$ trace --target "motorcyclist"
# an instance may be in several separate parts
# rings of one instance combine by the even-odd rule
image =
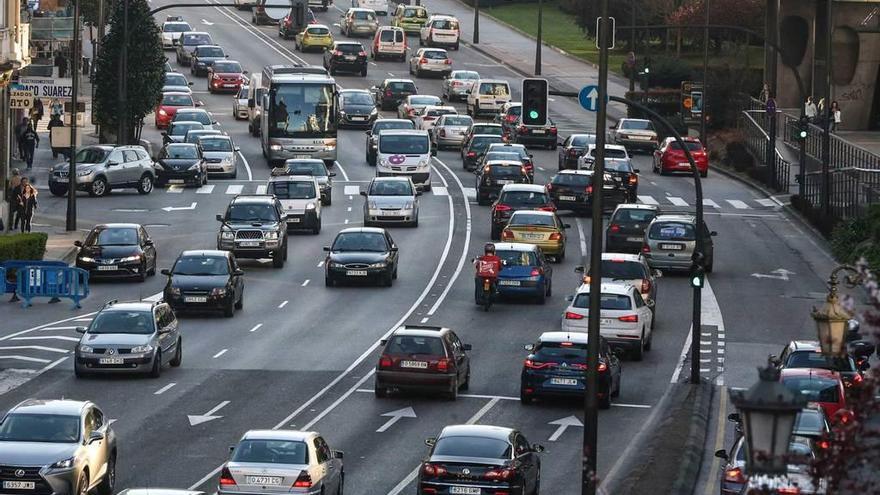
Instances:
[[[483,280],[489,279],[494,290],[494,286],[502,267],[502,259],[496,255],[495,246],[493,243],[486,243],[484,247],[484,255],[476,258],[474,262],[475,270],[475,300],[478,304],[482,301],[483,295]]]

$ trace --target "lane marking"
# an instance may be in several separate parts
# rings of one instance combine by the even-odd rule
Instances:
[[[45,327],[40,329],[40,331],[48,331],[69,330],[74,330],[78,327],[76,326],[52,326],[48,327]],[[82,321],[80,320],[74,320],[77,321]]]
[[[335,163],[343,177],[344,181],[348,182],[349,181],[349,177],[345,170],[342,166],[337,160]]]
[[[347,207],[347,211],[350,212],[352,211],[352,207],[348,206],[350,207]]]
[[[66,354],[70,352],[69,350],[50,347],[33,345],[28,345],[24,346],[10,346],[0,347],[0,350],[39,350],[49,352],[59,353]]]
[[[220,357],[226,353],[229,350],[224,348],[213,356],[213,357],[211,358],[216,359]]]
[[[257,186],[256,190],[256,194],[261,195],[263,195],[267,193],[267,186],[266,184],[262,184]]]
[[[301,285],[302,287],[306,287],[309,284],[310,280],[311,279],[306,279]]]
[[[182,193],[184,188],[182,187],[184,186],[176,185],[171,185],[166,189],[166,193]]]
[[[241,194],[243,189],[243,185],[237,184],[233,184],[228,186],[225,192],[225,194],[230,195],[236,195]]]
[[[316,424],[352,394],[365,382],[373,376],[375,372],[375,368],[370,370],[370,371],[338,398],[329,406],[322,411],[314,418],[303,426],[302,430],[308,431]]]
[[[759,199],[755,199],[755,201],[763,206],[768,207],[773,207],[777,206],[773,199],[769,198],[757,198]]]
[[[734,207],[734,208],[739,209],[752,209],[746,203],[740,200],[730,199],[728,199],[724,201],[726,201]]]
[[[45,364],[45,363],[50,363],[52,360],[18,355],[0,355],[0,359],[4,359],[19,360],[29,362],[33,362]]]
[[[248,177],[248,181],[252,181],[253,179],[252,171],[248,161],[247,160],[244,154],[240,151],[238,151],[238,154],[241,159],[243,163]]]
[[[421,319],[420,322],[422,324],[426,323],[430,318],[431,317],[425,317]]]
[[[254,332],[256,331],[263,326],[263,323],[259,323],[249,330],[249,332]]]
[[[358,186],[357,186],[348,185],[344,186],[344,194],[350,196],[359,195],[360,193],[360,187]]]
[[[325,262],[325,261],[321,260],[323,261],[320,261],[317,265],[318,268],[323,267],[323,266]]]
[[[669,196],[666,199],[674,205],[677,206],[689,206],[687,202],[683,199],[679,197]]]
[[[210,184],[206,185],[204,185],[200,187],[196,190],[196,194],[208,194],[212,193],[216,185]]]
[[[459,276],[467,258],[469,247],[472,228],[471,209],[470,205],[468,201],[464,201],[466,218],[466,227],[464,244],[462,250],[462,254],[456,269],[450,279],[446,282],[446,286],[434,304],[426,314],[432,317],[439,307],[445,299]],[[454,207],[454,203],[451,195],[447,195],[450,219],[448,229],[451,234],[454,230],[454,220],[455,214]],[[434,157],[434,161],[440,164],[452,177],[461,191],[463,192],[464,186],[455,173],[442,161]],[[448,254],[448,249],[451,245],[452,236],[448,237],[447,249],[444,250],[438,266],[442,266],[445,261]],[[440,178],[444,185],[448,188],[448,184],[445,177],[438,172]]]
[[[577,227],[579,239],[579,245],[581,253],[582,258],[586,258],[588,254],[586,242],[585,237],[584,227],[583,226],[580,218],[576,218],[575,221]]]
[[[447,187],[443,186],[433,186],[431,192],[436,196],[448,196],[449,194]]]
[[[69,341],[74,342],[78,342],[81,340],[77,337],[61,336],[50,335],[52,336],[37,336],[17,337],[10,340],[21,341],[36,340],[51,339]]]
[[[176,384],[175,382],[171,382],[158,390],[153,394],[156,395],[160,395],[174,387]]]
[[[650,205],[659,205],[659,202],[649,195],[637,195],[638,198],[642,203]]]
[[[279,309],[283,308],[287,305],[289,301],[288,300],[284,300],[286,301],[281,302],[278,306]]]
[[[464,187],[463,190],[465,197],[469,199],[476,199],[477,195],[476,188],[472,187]]]

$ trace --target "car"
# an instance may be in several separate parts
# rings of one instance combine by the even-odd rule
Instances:
[[[492,121],[502,126],[504,136],[506,140],[509,140],[514,130],[515,125],[522,111],[522,102],[508,102],[503,104],[498,113]]]
[[[164,50],[174,49],[180,37],[183,32],[192,31],[192,27],[186,21],[167,21],[162,24],[161,33],[163,49]]]
[[[12,406],[3,416],[0,429],[0,456],[6,469],[0,470],[0,480],[4,486],[23,486],[31,488],[3,490],[12,493],[23,492],[62,495],[79,495],[95,492],[99,495],[112,495],[116,487],[117,437],[102,409],[92,402],[60,399],[38,399],[30,398]]]
[[[447,147],[460,148],[464,141],[467,130],[473,123],[473,119],[465,115],[460,115],[456,114],[451,114],[441,115],[431,129],[430,132],[432,146],[438,150]]]
[[[610,158],[606,157],[605,162],[604,172],[612,178],[616,188],[625,193],[625,197],[624,201],[630,203],[635,203],[638,198],[639,175],[640,170],[633,167],[632,161],[629,157],[624,159]],[[594,162],[590,161],[585,164],[585,169],[592,170]]]
[[[405,61],[408,48],[405,31],[399,27],[387,26],[380,26],[374,36],[371,46],[371,58],[378,60],[382,57],[387,57],[394,58],[400,61]]]
[[[237,195],[228,205],[225,214],[218,214],[216,218],[221,224],[217,237],[217,249],[230,252],[237,258],[261,259],[272,258],[273,268],[282,268],[287,258],[287,230],[284,211],[279,200],[272,195]]]
[[[380,133],[385,130],[415,130],[414,124],[411,120],[405,119],[377,119],[373,124],[371,129],[366,132],[366,160],[369,165],[376,166],[376,159],[378,151],[378,141]]]
[[[379,15],[383,16],[387,16],[390,10],[388,0],[352,0],[352,8],[361,8],[373,10]]]
[[[665,270],[673,270],[686,271],[691,269],[693,262],[693,256],[696,246],[696,219],[694,215],[687,213],[668,213],[655,216],[646,230],[641,251],[647,260],[650,267]],[[714,231],[709,231],[705,222],[699,230],[703,238],[703,267],[707,273],[711,273],[714,266],[714,242],[712,238],[718,234]]]
[[[196,121],[178,120],[172,119],[165,131],[161,133],[163,140],[163,145],[174,143],[183,143],[187,133],[193,130],[202,130],[206,128],[202,123]]]
[[[420,46],[439,47],[437,46],[452,48],[454,51],[459,49],[460,28],[458,19],[450,15],[436,14],[430,16],[427,21],[419,30],[420,42]]]
[[[501,241],[506,242],[514,242],[538,245],[545,256],[550,256],[557,262],[564,260],[566,248],[566,235],[565,230],[571,226],[562,222],[554,211],[544,211],[520,210],[513,213],[501,233]]]
[[[491,149],[497,144],[504,144],[502,143],[492,143],[489,148],[484,154],[480,155],[477,161],[475,173],[491,161],[499,161],[516,162],[525,170],[529,183],[533,183],[533,177],[530,172],[533,168],[530,156],[522,156],[517,150]]]
[[[414,184],[421,190],[429,191],[432,187],[431,180],[432,172],[431,161],[438,151],[430,147],[430,141],[427,131],[415,130],[385,130],[380,133],[378,142],[376,164],[376,176],[403,176],[411,178]]]
[[[224,176],[233,179],[237,177],[238,155],[240,151],[239,147],[235,145],[230,136],[224,135],[207,135],[199,138],[198,144],[201,149],[203,157],[207,167],[207,171],[209,176],[213,174]]]
[[[190,129],[185,133],[183,138],[182,143],[199,144],[201,138],[207,136],[222,136],[223,134],[221,131],[212,129]]]
[[[325,260],[325,286],[331,287],[342,281],[367,280],[372,279],[387,287],[391,287],[397,277],[398,263],[398,248],[388,231],[382,228],[368,227],[346,228],[339,232],[331,245],[323,247],[327,254]]]
[[[600,283],[600,314],[602,322],[599,332],[610,344],[613,348],[619,348],[630,352],[636,361],[642,360],[646,351],[651,351],[653,331],[653,311],[645,302],[638,289],[628,283]],[[575,295],[570,298],[570,302],[563,314],[561,330],[565,332],[587,332],[589,313],[589,301],[592,284],[581,284]]]
[[[444,77],[441,87],[441,97],[449,101],[466,99],[468,93],[473,86],[474,82],[478,80],[480,76],[478,72],[470,70],[453,70],[449,75]]]
[[[151,487],[149,488],[127,488],[118,492],[117,495],[205,495],[205,493],[200,491],[186,490],[180,489],[158,488]]]
[[[517,153],[530,178],[534,178],[534,169],[533,156],[523,144],[502,143],[490,143],[488,148],[486,154],[493,152],[502,152]]]
[[[290,39],[294,37],[296,33],[297,26],[291,13],[287,13],[278,24],[278,35],[283,39]],[[306,10],[305,19],[307,24],[317,24],[318,22],[314,12],[310,8]]]
[[[157,173],[156,185],[163,186],[167,184],[187,186],[201,186],[208,183],[208,168],[199,145],[192,143],[169,143],[162,148],[155,166]]]
[[[228,57],[223,48],[217,45],[200,45],[195,47],[191,55],[190,71],[191,75],[199,76],[208,74],[208,69],[215,61],[224,60]]]
[[[132,145],[119,146],[107,145],[91,145],[80,148],[76,155],[77,189],[83,191],[94,197],[104,197],[112,190],[126,188],[135,188],[139,194],[148,194],[152,192],[156,176],[153,161],[142,146]],[[68,183],[69,161],[55,165],[50,169],[49,190],[54,196],[63,196],[68,193]]]
[[[391,23],[392,25],[403,29],[407,35],[414,34],[418,34],[428,19],[427,11],[425,7],[418,5],[398,4],[397,8],[394,13]]]
[[[404,224],[414,227],[418,227],[419,211],[419,203],[418,198],[421,194],[412,182],[409,177],[375,177],[370,182],[365,191],[359,193],[365,197],[363,209],[363,222],[365,226],[370,226],[382,224]]]
[[[259,0],[234,0],[234,5],[235,3],[236,10],[248,10],[253,8],[257,4]]]
[[[370,37],[374,36],[379,26],[376,12],[372,10],[363,8],[351,8],[341,15],[340,26],[341,33],[348,37],[361,36],[365,36]]]
[[[778,369],[790,369],[803,368],[824,369],[836,372],[840,375],[845,387],[849,389],[854,386],[860,385],[864,380],[864,371],[859,369],[854,358],[850,355],[838,357],[827,357],[822,353],[820,343],[816,341],[800,340],[794,340],[785,346],[779,356],[773,358],[774,363]]]
[[[503,143],[503,138],[499,135],[494,135],[488,134],[486,135],[473,135],[461,149],[462,165],[465,170],[475,170],[478,166],[482,157],[486,152],[491,144],[498,143]]]
[[[176,49],[176,60],[178,65],[185,66],[190,66],[192,61],[192,53],[198,46],[209,45],[213,45],[213,40],[210,34],[206,32],[196,31],[188,31],[180,34]]]
[[[468,390],[471,371],[470,361],[467,351],[471,350],[471,345],[462,343],[455,332],[448,328],[422,325],[406,325],[398,328],[379,344],[383,348],[376,367],[374,383],[374,393],[377,398],[385,398],[394,390],[427,390],[439,392],[452,401],[456,399],[460,390]]]
[[[353,89],[345,89],[339,91],[337,95],[337,120],[339,127],[348,126],[362,126],[371,127],[378,117],[379,113],[378,109],[371,93],[367,90]]]
[[[295,35],[294,40],[295,49],[304,52],[311,49],[324,50],[330,48],[333,44],[333,37],[328,26],[321,24],[312,24],[307,26],[300,32]]]
[[[288,167],[280,167],[274,169],[267,185],[267,193],[275,196],[281,203],[288,232],[295,230],[306,230],[316,235],[320,233],[322,226],[322,204],[320,190],[316,180],[312,175],[293,175]]]
[[[526,494],[539,493],[541,462],[538,454],[544,450],[540,444],[530,445],[521,432],[511,428],[479,424],[445,426],[438,437],[426,439],[426,443],[431,449],[418,468],[418,494],[437,493],[479,493],[489,492],[483,487],[490,486],[493,493]]]
[[[417,113],[413,119],[417,129],[425,130],[430,132],[433,128],[435,123],[441,116],[448,115],[457,115],[458,113],[454,107],[450,106],[438,106],[430,105],[424,107]]]
[[[328,206],[332,204],[332,177],[336,177],[336,173],[328,171],[327,167],[323,160],[319,159],[289,159],[285,161],[284,166],[288,173],[292,175],[309,176],[314,177],[318,185],[320,192],[320,200],[323,206]]]
[[[503,138],[503,129],[500,124],[488,123],[483,123],[474,121],[473,125],[468,130],[465,135],[465,138],[462,147],[467,146],[475,135],[496,135]]]
[[[594,183],[594,170],[570,170],[566,169],[559,172],[553,176],[545,187],[555,207],[560,210],[569,210],[576,214],[589,215],[591,212],[596,191]],[[603,211],[610,211],[618,204],[625,201],[625,196],[617,187],[609,174],[604,174],[602,185],[603,203]]]
[[[397,107],[408,96],[417,94],[418,90],[414,82],[408,79],[386,79],[378,86],[374,86],[369,89],[374,93],[375,100],[382,110],[390,110]]]
[[[277,490],[280,485],[287,487],[284,492],[310,494],[324,493],[328,495],[343,493],[344,477],[343,452],[331,449],[325,439],[316,431],[307,432],[285,429],[281,430],[251,430],[246,432],[235,446],[231,448],[229,458],[221,467],[217,491],[217,495],[239,495],[243,493],[262,493]]]
[[[496,288],[499,296],[529,297],[535,300],[540,304],[544,304],[547,297],[552,297],[552,282],[553,268],[539,247],[533,244],[510,242],[495,243],[496,253],[503,261],[503,265],[498,277]]]
[[[673,136],[665,139],[653,153],[652,168],[653,172],[662,175],[672,172],[685,172],[689,175],[692,174],[690,163],[677,140]],[[708,177],[709,160],[708,155],[699,139],[694,137],[683,137],[685,145],[693,158],[698,171],[701,177]]]
[[[588,170],[592,169],[592,165],[596,157],[597,147],[594,143],[586,145],[582,154],[578,156],[577,165],[577,169],[584,169]],[[610,160],[629,160],[630,156],[625,147],[617,145],[606,144],[604,157],[607,163]]]
[[[661,277],[662,273],[649,267],[644,257],[638,254],[603,252],[601,258],[601,272],[602,276],[601,283],[612,283],[616,282],[627,283],[638,289],[645,302],[651,309],[655,310],[658,288],[657,279]],[[584,274],[583,283],[588,284],[592,282],[589,267],[579,266],[574,270]]]
[[[520,386],[520,402],[523,406],[532,404],[536,398],[551,397],[568,397],[582,399],[586,389],[586,378],[588,336],[584,333],[568,333],[553,331],[542,333],[534,344],[525,344],[524,349],[529,352],[523,364]],[[600,408],[607,409],[611,407],[612,398],[620,394],[621,366],[620,360],[612,351],[607,341],[600,335],[599,340],[598,390],[597,395]]]
[[[120,302],[113,300],[105,304],[97,313],[87,327],[76,327],[76,332],[83,335],[75,346],[74,371],[77,378],[101,372],[132,374],[147,374],[152,378],[159,378],[165,364],[178,368],[182,362],[182,337],[178,320],[169,304],[163,301],[140,301]]]
[[[467,102],[467,113],[475,118],[487,113],[494,115],[507,103],[511,101],[511,91],[508,81],[500,79],[480,79],[475,81],[472,90],[468,93]]]
[[[155,118],[155,126],[159,129],[166,129],[173,118],[176,112],[180,108],[195,108],[197,105],[190,92],[168,92],[162,94],[162,97],[154,112]]]
[[[192,92],[191,86],[194,85],[187,80],[186,76],[177,72],[166,71],[163,82],[162,93],[184,93],[191,94]]]
[[[452,61],[448,56],[446,49],[432,48],[420,48],[409,58],[409,73],[421,78],[424,74],[439,74],[442,76],[447,76],[451,73],[452,67]]]
[[[549,195],[543,186],[530,184],[508,184],[503,186],[497,200],[492,204],[490,236],[494,240],[500,239],[501,233],[513,213],[519,210],[532,210],[555,211],[555,207],[552,202]]]
[[[167,302],[176,313],[185,310],[221,310],[225,317],[232,317],[236,309],[242,309],[244,300],[244,272],[240,269],[234,256],[227,251],[209,250],[186,250],[179,255],[170,269],[162,269],[161,273],[168,277],[163,292],[163,300]]]
[[[625,146],[628,149],[640,149],[652,152],[658,147],[658,135],[651,120],[644,119],[624,118],[619,120],[615,126],[611,128],[609,132],[611,140],[614,144]]]
[[[182,108],[177,111],[172,119],[172,123],[179,121],[194,121],[202,124],[204,129],[219,130],[221,127],[214,117],[213,114],[202,108]]]
[[[329,5],[334,2],[331,0],[308,0],[307,3],[310,7],[314,7],[318,10],[326,12],[329,10]]]
[[[252,18],[251,22],[255,25],[269,24],[270,25],[278,23],[289,11],[291,6],[289,0],[255,0],[252,9]]]
[[[75,266],[87,271],[92,279],[104,277],[134,277],[143,282],[147,276],[156,274],[157,252],[153,241],[142,225],[130,223],[109,223],[97,225],[90,230],[83,241],[74,241],[74,246],[79,247],[75,261]]]
[[[248,98],[249,86],[245,85],[242,85],[233,98],[232,112],[235,120],[246,119],[248,118]]]
[[[574,169],[578,168],[577,163],[577,159],[583,152],[588,145],[595,144],[596,134],[581,133],[569,135],[565,140],[560,143],[561,148],[558,152],[558,170],[569,169]]]
[[[789,459],[786,465],[786,472],[781,475],[772,476],[774,492],[804,495],[814,495],[825,494],[827,489],[827,481],[820,477],[817,485],[810,471],[810,465],[815,462],[815,447],[812,441],[807,437],[799,435],[792,435],[789,440]],[[746,493],[749,480],[746,468],[746,444],[744,435],[737,435],[729,451],[721,449],[715,452],[715,457],[722,459],[723,463],[719,482],[721,495],[740,495]]]
[[[356,73],[363,77],[367,77],[368,66],[366,53],[362,45],[356,42],[352,42],[336,41],[331,48],[324,51],[323,58],[323,65],[331,75],[335,75],[338,71],[344,71]]]
[[[207,82],[209,93],[225,92],[238,93],[241,87],[247,84],[248,80],[246,76],[248,72],[242,68],[238,61],[230,60],[217,60],[207,67]]]
[[[547,117],[545,125],[526,125],[520,116],[511,130],[510,141],[517,143],[542,146],[551,150],[556,150],[558,143],[558,128],[551,118]]]
[[[409,119],[415,121],[415,116],[424,108],[428,106],[442,106],[442,102],[440,98],[432,95],[413,94],[404,96],[399,103],[397,107],[397,117],[403,119]]]
[[[166,73],[169,72],[173,72],[172,66],[171,66],[170,62],[166,59],[164,63],[163,68]]]
[[[605,233],[605,245],[608,252],[640,253],[644,241],[645,233],[652,220],[659,214],[659,206],[636,203],[624,203],[616,206],[608,222]]]

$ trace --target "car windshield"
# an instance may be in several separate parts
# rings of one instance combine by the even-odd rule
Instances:
[[[791,376],[782,378],[782,383],[789,389],[793,391],[798,392],[808,401],[825,402],[829,402],[833,403],[838,402],[839,396],[839,386],[836,380],[814,376]]]
[[[314,183],[302,181],[277,181],[269,183],[268,194],[274,194],[277,198],[282,200],[305,199],[312,199],[316,196]]]
[[[546,362],[554,362],[558,363],[561,361],[581,363],[585,363],[587,355],[587,344],[581,344],[570,342],[539,342],[536,346],[532,353],[537,361]]]
[[[173,268],[172,273],[176,275],[195,276],[224,275],[229,275],[229,267],[227,259],[224,257],[215,256],[211,257],[207,256],[192,256],[190,257],[182,257],[177,260]]]
[[[385,352],[389,354],[422,355],[445,356],[445,352],[443,344],[439,337],[411,336],[407,335],[396,335],[388,344]]]
[[[277,212],[273,205],[267,204],[234,204],[229,206],[226,216],[226,220],[230,222],[277,222]]]
[[[484,162],[488,162],[494,160],[503,160],[510,161],[521,162],[521,158],[518,153],[504,152],[492,151],[485,153]]]
[[[231,141],[227,139],[207,137],[208,136],[202,136],[198,141],[204,152],[205,151],[224,151],[228,152],[233,150]]]
[[[614,280],[633,280],[646,278],[645,268],[641,263],[633,261],[617,260],[601,260],[601,271],[602,277]]]
[[[818,351],[799,351],[791,353],[785,364],[785,368],[817,368],[835,371],[856,371],[854,362],[851,357],[826,357]]]
[[[381,31],[380,37],[380,41],[385,42],[393,42],[394,40],[395,34],[395,30],[386,29]]]
[[[174,121],[187,121],[198,122],[202,124],[207,126],[212,124],[212,120],[210,115],[206,112],[202,111],[179,111],[175,115]]]
[[[204,127],[201,123],[195,122],[178,122],[176,123],[172,122],[170,129],[168,132],[169,135],[176,136],[184,136],[189,130],[194,129],[203,129]]]
[[[595,144],[596,139],[595,135],[577,135],[573,136],[570,142],[570,146],[579,147],[584,147],[590,144]]]
[[[162,101],[162,105],[169,106],[193,106],[193,100],[190,95],[184,95],[164,94]]]
[[[410,82],[405,82],[400,81],[396,82],[392,82],[388,84],[387,88],[395,92],[403,92],[416,93],[416,87],[414,83]]]
[[[353,18],[359,20],[367,20],[372,21],[376,19],[375,14],[369,11],[355,11],[353,14]]]
[[[511,446],[505,441],[499,439],[491,438],[463,436],[451,436],[438,439],[432,451],[432,455],[440,456],[463,457],[471,457],[497,459],[509,459],[511,456]]]
[[[187,81],[184,75],[178,74],[166,74],[164,82],[164,85],[169,86],[187,86]]]
[[[630,160],[606,160],[605,165],[605,172],[619,172],[632,173],[633,169]]]
[[[656,215],[656,211],[648,209],[620,209],[615,212],[610,223],[649,223]]]
[[[619,159],[628,158],[625,149],[610,148],[605,148],[605,159]],[[597,150],[596,148],[591,148],[590,153],[591,157],[595,158]],[[606,161],[606,167],[608,167],[608,163]]]
[[[154,328],[152,314],[149,310],[145,311],[135,311],[112,310],[99,312],[88,328],[88,333],[93,334],[132,334],[147,335],[154,333]]]
[[[370,188],[369,195],[388,196],[413,196],[413,192],[410,183],[399,180],[389,181],[374,181]]]
[[[241,66],[238,62],[218,61],[213,64],[213,71],[217,73],[241,73],[243,70]]]
[[[437,50],[426,50],[422,53],[423,58],[437,60],[442,60],[447,58],[446,52]]]
[[[482,125],[476,124],[471,129],[471,134],[495,135],[499,136],[503,135],[503,129],[501,126],[488,124]]]
[[[653,126],[650,121],[636,120],[624,120],[621,124],[620,128],[630,130],[653,130]]]
[[[333,244],[332,251],[358,251],[381,252],[386,252],[388,249],[387,243],[383,234],[375,232],[348,232],[339,234]]]
[[[182,35],[183,40],[183,44],[188,45],[202,45],[211,43],[212,40],[210,35],[205,33],[200,34],[186,34]]]
[[[306,30],[309,35],[322,36],[328,35],[330,32],[328,28],[324,27],[311,27]]]
[[[224,51],[219,47],[204,47],[198,49],[197,56],[202,57],[224,57],[225,55]]]
[[[189,24],[185,23],[173,22],[175,23],[165,23],[163,26],[163,32],[177,33],[189,31],[193,28]]]
[[[291,174],[296,175],[309,175],[317,177],[324,177],[329,176],[326,167],[322,160],[307,160],[309,161],[288,162],[287,167]]]
[[[507,83],[484,83],[479,84],[479,94],[486,95],[492,95],[501,97],[505,97],[509,96],[509,89]]]
[[[509,115],[513,116],[517,116],[521,115],[522,109],[523,108],[519,105],[516,105],[509,107],[506,113]]]
[[[600,296],[600,308],[603,310],[628,310],[632,309],[632,303],[629,296],[618,294],[612,294],[602,293]],[[573,307],[577,308],[588,309],[589,307],[589,292],[578,293],[572,304]]]
[[[421,106],[436,105],[441,103],[441,100],[439,98],[432,96],[415,96],[410,98],[410,105],[415,106]]]
[[[432,23],[432,27],[436,29],[451,30],[458,30],[458,22],[453,20],[443,19],[441,20],[436,20]]]
[[[481,152],[487,150],[490,144],[495,143],[501,142],[501,138],[499,134],[499,136],[495,136],[475,137],[471,142],[470,148],[473,151]]]
[[[420,18],[427,18],[427,11],[422,8],[405,8],[403,14],[403,18],[413,18],[411,17]]]
[[[429,153],[429,141],[426,135],[390,135],[384,134],[380,136],[379,147],[379,151],[384,154],[423,155]]]
[[[519,163],[515,164],[489,164],[489,175],[500,178],[519,178],[523,176],[524,172],[521,165]]]
[[[6,416],[0,424],[0,441],[19,442],[40,442],[63,443],[74,443],[79,441],[80,431],[80,417],[68,415],[12,413]]]
[[[578,174],[557,174],[550,182],[555,185],[560,185],[580,187],[584,187],[589,186],[592,182],[592,175]]]
[[[193,159],[198,158],[198,149],[194,146],[187,145],[173,146],[169,145],[164,152],[165,158],[174,159]]]
[[[466,116],[453,115],[449,115],[445,117],[442,125],[447,126],[467,126],[471,125],[473,121],[470,117]]]
[[[537,259],[535,253],[530,251],[506,250],[496,249],[496,254],[508,267],[515,266],[537,266]]]
[[[242,99],[243,99],[247,98],[249,90],[249,86],[242,86],[239,91],[237,97],[237,98]]]
[[[452,74],[452,79],[459,80],[475,80],[479,78],[479,73],[472,71],[457,71]]]
[[[351,93],[343,93],[343,100],[345,104],[358,105],[366,105],[371,106],[375,105],[374,101],[372,97],[369,93],[353,92]]]
[[[377,133],[382,130],[401,129],[414,129],[414,125],[412,121],[396,121],[380,120],[376,122],[373,128],[373,134]]]
[[[702,151],[702,147],[701,143],[692,141],[685,141],[686,146],[689,151]],[[678,141],[671,141],[668,148],[676,150],[681,150],[681,147]]]
[[[126,246],[138,244],[138,238],[137,229],[133,228],[105,228],[91,232],[85,242],[86,246]]]
[[[510,219],[508,225],[511,226],[540,226],[557,227],[554,218],[550,215],[543,215],[526,212],[516,212]]]
[[[101,163],[106,159],[110,152],[109,150],[98,148],[85,148],[76,153],[76,162],[79,164],[84,164]]]
[[[308,448],[305,442],[299,441],[277,440],[247,439],[241,441],[234,449],[230,461],[235,462],[265,464],[276,464],[301,465],[309,463]]]
[[[269,113],[269,137],[276,138],[316,138],[323,137],[329,133],[336,136],[336,100],[334,94],[335,87],[334,83],[317,82],[313,83],[273,83],[269,91],[269,105],[267,109]]]
[[[510,205],[533,206],[538,206],[546,204],[550,202],[545,192],[521,191],[505,191],[499,199],[499,203]]]
[[[188,144],[196,144],[200,142],[201,138],[211,135],[216,135],[220,134],[218,131],[198,129],[194,129],[186,134],[184,142]]]
[[[346,53],[358,53],[364,50],[360,44],[348,43],[340,43],[336,45],[336,50]]]
[[[674,222],[659,222],[652,225],[649,232],[649,238],[658,240],[671,241],[695,241],[695,236],[694,225],[688,223]]]

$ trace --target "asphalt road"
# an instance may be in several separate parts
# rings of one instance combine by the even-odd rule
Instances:
[[[182,367],[165,371],[160,379],[118,377],[75,380],[70,354],[77,336],[72,327],[87,323],[90,314],[109,298],[132,299],[157,295],[165,282],[161,274],[142,284],[131,282],[96,283],[83,311],[40,303],[27,311],[8,304],[0,308],[0,318],[8,322],[0,333],[0,365],[27,383],[0,396],[0,408],[8,408],[26,397],[90,399],[103,406],[120,438],[119,488],[141,486],[193,487],[213,492],[218,468],[233,443],[249,428],[309,428],[322,432],[332,447],[345,451],[346,491],[353,494],[414,493],[415,468],[427,449],[422,441],[448,424],[473,423],[515,426],[531,441],[546,445],[541,482],[547,494],[579,493],[581,427],[570,427],[552,442],[556,420],[582,415],[579,402],[544,402],[526,408],[518,402],[519,373],[525,353],[521,348],[543,331],[557,329],[567,295],[576,288],[574,268],[588,253],[591,218],[569,216],[568,259],[554,267],[554,294],[544,306],[516,301],[501,303],[487,313],[475,309],[469,261],[489,238],[488,208],[471,203],[474,176],[462,170],[458,152],[441,151],[435,161],[432,192],[421,196],[420,227],[391,230],[401,250],[400,277],[392,288],[354,287],[324,288],[321,250],[342,227],[361,224],[362,199],[355,191],[375,174],[364,160],[364,131],[340,130],[333,205],[325,208],[322,233],[291,236],[289,261],[281,271],[264,262],[246,261],[246,306],[232,318],[183,316],[184,356]],[[807,310],[824,289],[822,281],[831,263],[811,237],[789,219],[771,199],[715,172],[704,181],[709,229],[717,231],[715,270],[704,293],[704,328],[700,331],[704,377],[729,385],[748,386],[755,378],[752,366],[792,338],[808,336],[812,329]],[[213,247],[218,226],[214,218],[237,192],[256,192],[270,174],[256,138],[248,136],[246,123],[231,118],[232,96],[207,94],[204,78],[193,78],[196,93],[241,148],[244,160],[236,180],[213,180],[207,189],[158,189],[148,196],[122,190],[104,198],[79,197],[80,218],[88,223],[130,221],[145,224],[158,245],[161,267],[169,267],[180,250]],[[623,362],[622,394],[611,409],[600,413],[599,477],[607,476],[672,380],[679,376],[679,368],[690,327],[691,292],[686,277],[669,275],[660,280],[654,346],[643,362]],[[471,388],[454,403],[428,396],[396,396],[378,401],[371,392],[378,341],[403,322],[448,326],[473,346]],[[269,64],[302,61],[320,65],[320,54],[293,52],[293,42],[280,40],[274,27],[250,25],[250,13],[220,7],[162,12],[183,15],[197,29],[205,29],[253,74]],[[640,200],[670,207],[694,205],[692,178],[652,175],[649,156],[635,158],[641,171]],[[518,94],[518,74],[464,46],[452,55],[456,68],[474,69],[486,77],[508,78]],[[558,97],[549,110],[564,134],[593,129],[593,115]],[[408,77],[404,63],[382,61],[370,65],[368,77],[338,76],[337,81],[343,88],[366,88],[388,77]],[[555,151],[534,150],[537,183],[546,183],[556,169]],[[417,418],[403,418],[381,433],[389,412],[412,406]],[[63,213],[66,200],[43,194],[41,207]],[[420,92],[440,95],[439,79],[418,79]],[[224,403],[213,420],[192,426],[187,416],[204,414]],[[144,135],[159,144],[159,135],[148,116]],[[321,21],[332,25],[338,12],[317,13]],[[194,209],[165,211],[166,207],[190,207]],[[780,277],[777,268],[794,272]]]

